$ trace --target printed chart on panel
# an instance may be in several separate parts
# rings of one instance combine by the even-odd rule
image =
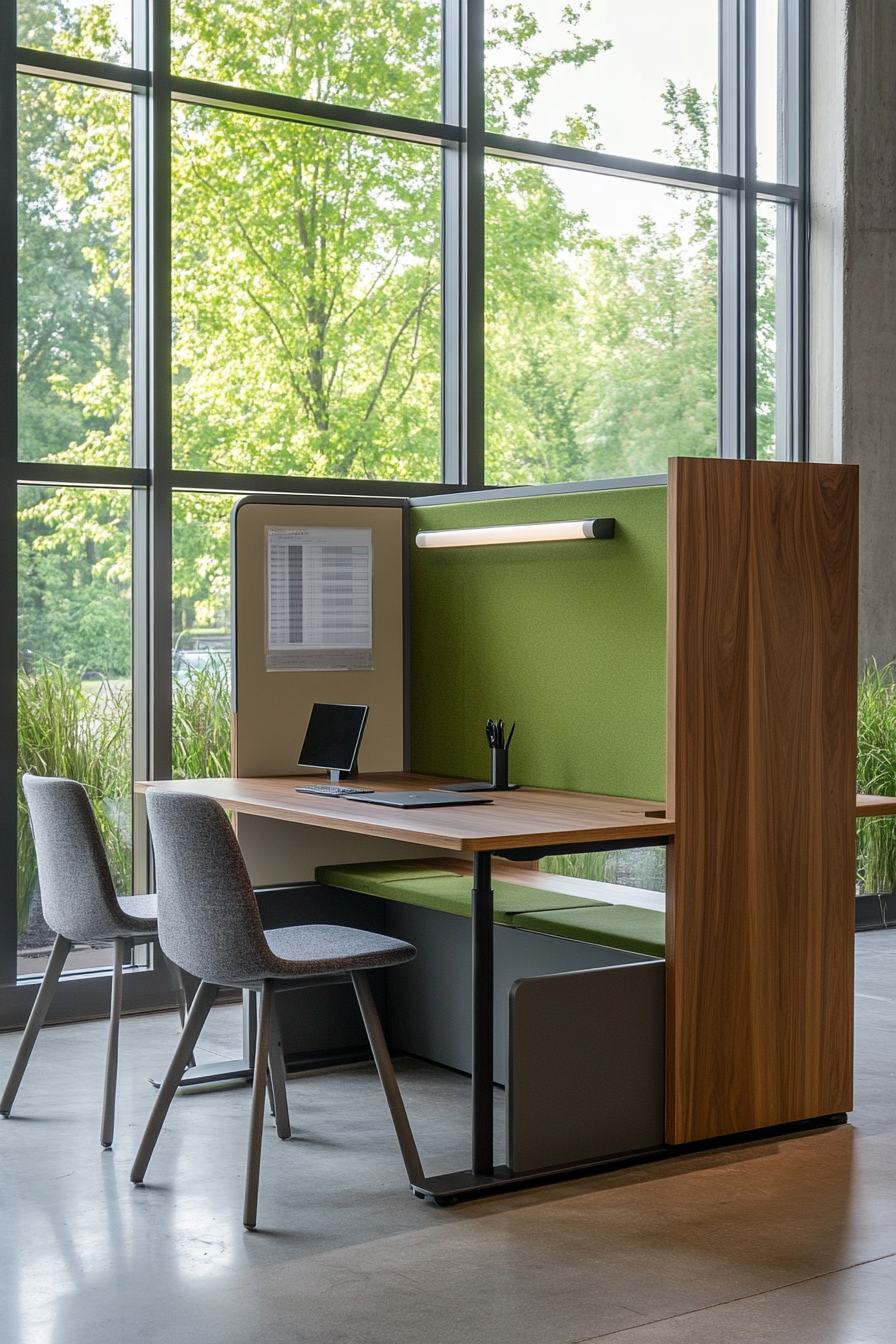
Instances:
[[[371,669],[372,665],[372,529],[266,527],[267,569],[266,669],[270,671]]]

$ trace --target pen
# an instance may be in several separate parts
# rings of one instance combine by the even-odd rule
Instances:
[[[515,721],[514,721],[507,739],[506,746],[509,750],[509,748],[515,729],[516,725]]]

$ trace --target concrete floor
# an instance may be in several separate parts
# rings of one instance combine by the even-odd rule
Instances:
[[[131,1188],[127,1172],[153,1096],[145,1078],[173,1049],[177,1019],[163,1015],[124,1021],[116,1146],[104,1154],[98,1144],[104,1026],[96,1023],[49,1029],[43,1034],[11,1120],[0,1123],[0,1338],[6,1344],[237,1344],[257,1338],[268,1344],[575,1344],[617,1338],[628,1344],[892,1344],[896,1337],[896,930],[862,934],[857,941],[857,1091],[850,1125],[439,1210],[409,1195],[375,1074],[366,1067],[289,1082],[295,1140],[280,1143],[267,1122],[258,1233],[246,1234],[240,1222],[249,1089],[177,1097],[143,1189]],[[458,1076],[405,1060],[398,1070],[427,1171],[466,1165],[468,1081]],[[229,1055],[239,1038],[238,1009],[220,1008],[202,1039],[204,1056]],[[6,1074],[18,1037],[0,1035],[0,1077]]]

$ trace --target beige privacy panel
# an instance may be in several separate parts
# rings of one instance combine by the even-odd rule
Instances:
[[[402,501],[353,503],[277,502],[247,496],[235,506],[232,519],[232,568],[234,715],[233,774],[245,777],[293,775],[311,709],[315,702],[365,704],[371,707],[358,760],[362,772],[406,769],[405,507]]]

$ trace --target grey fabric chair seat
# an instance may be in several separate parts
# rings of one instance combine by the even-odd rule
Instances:
[[[57,937],[0,1103],[0,1115],[8,1117],[73,942],[114,944],[109,1033],[101,1130],[101,1146],[110,1147],[113,1138],[123,960],[126,939],[157,936],[157,900],[155,895],[117,896],[100,832],[84,786],[69,779],[36,776],[25,773],[22,780],[34,840],[44,920]],[[178,1008],[184,1018],[183,986],[177,978]]]
[[[265,940],[272,953],[272,965],[268,975],[278,977],[305,977],[313,975],[339,973],[397,965],[414,957],[417,952],[411,945],[395,939],[363,930],[330,925],[303,925],[264,931]]]
[[[284,1069],[274,997],[276,991],[316,977],[351,978],[410,1182],[421,1183],[423,1172],[366,974],[367,970],[398,965],[415,957],[417,949],[405,942],[363,930],[323,924],[298,925],[265,931],[239,844],[223,809],[213,799],[152,787],[146,797],[157,875],[159,940],[167,957],[201,980],[182,1035],[159,1092],[131,1171],[131,1181],[141,1184],[183,1069],[222,984],[260,991],[243,1222],[247,1228],[255,1228],[266,1082],[269,1078],[279,1136],[289,1138]]]

